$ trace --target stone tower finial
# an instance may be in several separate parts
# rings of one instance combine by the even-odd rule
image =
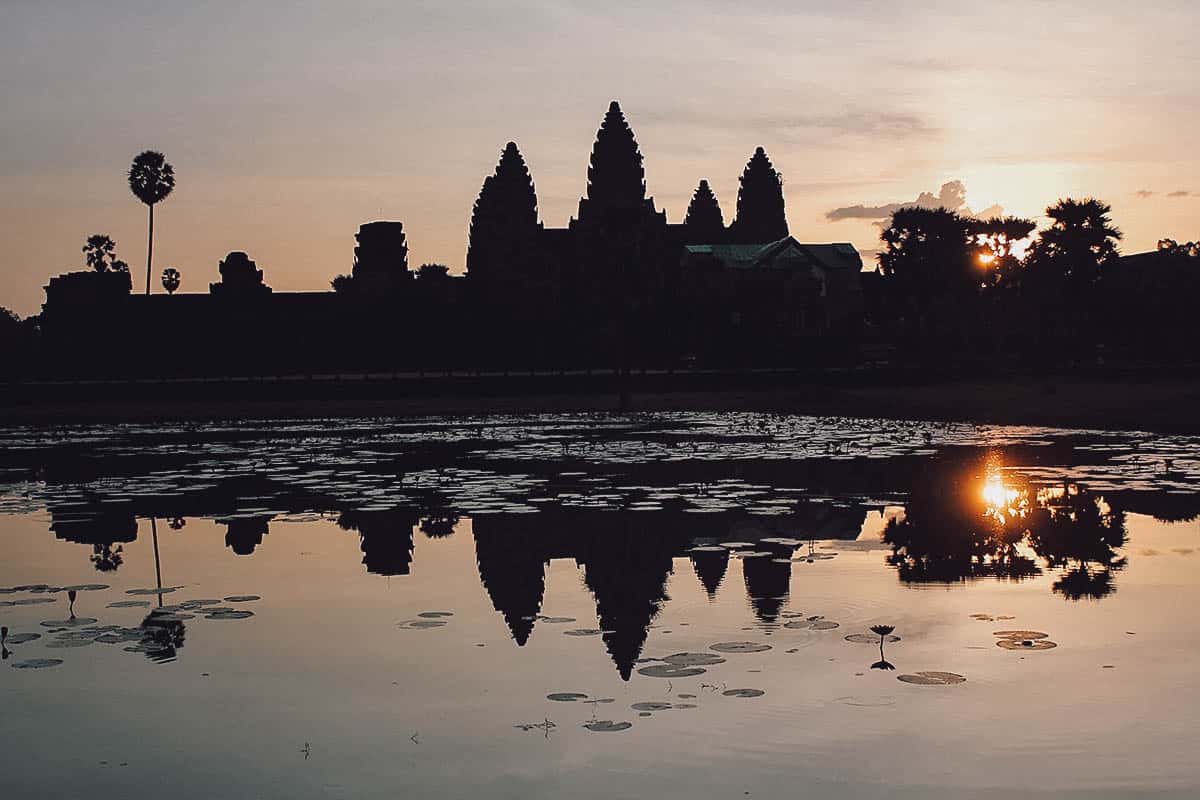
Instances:
[[[781,177],[775,170],[763,148],[759,146],[749,160],[741,177],[737,205],[737,217],[731,227],[736,240],[745,243],[755,243],[775,241],[787,236],[789,232],[786,219]]]
[[[467,259],[467,272],[476,277],[496,277],[497,270],[516,268],[529,241],[537,227],[538,215],[536,191],[526,164],[516,144],[510,141],[506,145],[493,175],[486,177],[474,207],[471,221]]]
[[[689,205],[684,222],[690,240],[699,243],[711,243],[720,241],[725,231],[723,216],[716,197],[706,179],[701,179]]]
[[[638,209],[644,204],[646,192],[643,158],[634,135],[621,110],[618,102],[613,100],[598,132],[591,155],[588,176],[587,200],[593,211],[602,213],[614,209]]]

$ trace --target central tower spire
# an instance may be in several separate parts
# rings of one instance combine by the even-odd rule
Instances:
[[[636,140],[617,102],[613,100],[599,130],[591,155],[588,171],[587,205],[596,213],[602,214],[612,209],[638,209],[644,204],[646,193],[643,159]]]

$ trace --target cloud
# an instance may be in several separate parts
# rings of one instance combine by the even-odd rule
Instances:
[[[793,138],[798,134],[809,133],[824,136],[831,134],[858,136],[871,139],[901,140],[925,136],[938,132],[925,117],[907,112],[864,110],[853,110],[830,114],[752,114],[744,115],[675,107],[641,112],[638,119],[643,123],[681,126],[748,133],[775,138]]]
[[[1182,189],[1161,193],[1167,198],[1181,198],[1200,197],[1200,193]],[[1144,189],[1133,192],[1134,196],[1140,199],[1146,199],[1160,194],[1160,192]]]
[[[851,219],[880,220],[888,218],[898,210],[902,208],[915,206],[930,209],[942,207],[950,210],[970,212],[966,207],[966,188],[961,180],[952,180],[943,184],[937,194],[926,191],[919,193],[915,200],[888,203],[881,205],[869,206],[861,204],[833,209],[826,213],[826,218],[831,221]],[[994,214],[1002,213],[1000,206],[993,206],[985,211]]]

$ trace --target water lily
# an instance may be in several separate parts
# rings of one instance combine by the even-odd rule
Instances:
[[[870,630],[881,637],[887,636],[894,632],[895,627],[891,625],[875,625],[870,628]]]

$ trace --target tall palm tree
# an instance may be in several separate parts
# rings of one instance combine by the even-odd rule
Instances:
[[[146,151],[139,154],[133,161],[128,174],[129,185],[132,193],[149,208],[149,223],[146,278],[146,294],[150,295],[150,290],[154,220],[154,205],[167,197],[176,185],[173,167],[167,163],[163,154],[155,151]]]

